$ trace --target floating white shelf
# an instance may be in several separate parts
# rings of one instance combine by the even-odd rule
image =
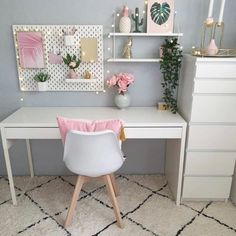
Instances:
[[[98,81],[98,79],[82,79],[80,78],[76,79],[72,79],[66,78],[65,81],[69,83],[89,83]]]
[[[150,62],[148,63],[153,62],[159,62],[160,60],[160,58],[156,58],[146,59],[142,58],[144,59],[140,58],[138,59],[134,58],[130,59],[118,58],[111,58],[106,61],[108,62],[126,62],[124,63],[131,62]]]
[[[123,33],[115,32],[113,33],[109,33],[110,36],[135,36],[148,37],[152,36],[153,37],[178,37],[183,36],[183,33]]]

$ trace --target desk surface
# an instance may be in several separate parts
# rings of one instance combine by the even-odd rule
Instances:
[[[173,114],[169,111],[159,111],[154,107],[130,107],[124,110],[120,110],[114,107],[23,107],[18,110],[9,116],[4,120],[0,124],[1,127],[58,127],[55,117],[59,116],[63,116],[69,118],[93,120],[112,119],[120,119],[124,121],[124,127],[136,127],[140,126],[147,127],[181,127],[186,126],[185,120],[178,114]]]

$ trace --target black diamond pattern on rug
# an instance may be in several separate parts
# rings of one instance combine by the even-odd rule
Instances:
[[[13,207],[10,198],[8,180],[4,177],[0,177],[0,235],[8,236],[15,235],[33,236],[42,235],[47,236],[76,235],[90,236],[92,235],[111,236],[125,235],[146,236],[150,235],[169,236],[182,235],[186,236],[195,235],[216,235],[236,235],[236,207],[230,202],[226,203],[220,202],[186,202],[180,206],[176,206],[173,200],[164,177],[159,175],[120,175],[116,177],[120,192],[118,199],[122,217],[125,225],[125,229],[119,229],[116,224],[115,218],[111,204],[107,196],[104,184],[99,181],[89,182],[82,190],[73,219],[72,225],[66,229],[63,226],[74,188],[76,176],[38,177],[15,177],[15,183],[18,205]]]

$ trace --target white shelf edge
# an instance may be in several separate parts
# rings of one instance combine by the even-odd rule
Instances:
[[[67,78],[64,80],[68,83],[89,83],[98,81],[98,79],[79,79],[81,78],[75,79],[71,79]]]
[[[183,33],[122,33],[117,32],[113,33],[109,33],[110,36],[137,36],[146,37],[144,36],[148,37],[146,36],[159,37],[170,37],[179,36],[183,36]]]
[[[161,59],[159,58],[143,59],[139,58],[141,59],[133,59],[135,58],[131,59],[115,58],[111,58],[106,61],[108,62],[126,62],[124,63],[129,62],[160,62]]]

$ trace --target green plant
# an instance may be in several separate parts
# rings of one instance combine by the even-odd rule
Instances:
[[[132,32],[137,32],[138,33],[142,31],[139,30],[139,26],[143,25],[143,17],[139,23],[139,8],[135,8],[135,14],[131,14],[133,15],[131,16],[133,20],[135,23],[135,30]]]
[[[182,51],[178,43],[178,39],[176,38],[172,38],[174,39],[166,39],[164,44],[162,46],[162,54],[160,64],[160,69],[162,73],[163,77],[163,82],[161,83],[163,90],[164,88],[163,95],[163,99],[171,111],[172,113],[176,113],[178,110],[177,104],[176,95],[178,85],[179,75],[180,70],[182,61]]]
[[[46,73],[42,72],[37,73],[34,77],[34,81],[35,80],[38,82],[47,82],[45,81],[49,80],[50,76]]]
[[[63,60],[65,64],[69,66],[69,68],[74,70],[79,67],[79,66],[81,62],[81,60],[79,58],[77,59],[76,55],[71,56],[68,52],[66,56],[67,57],[63,57]]]

